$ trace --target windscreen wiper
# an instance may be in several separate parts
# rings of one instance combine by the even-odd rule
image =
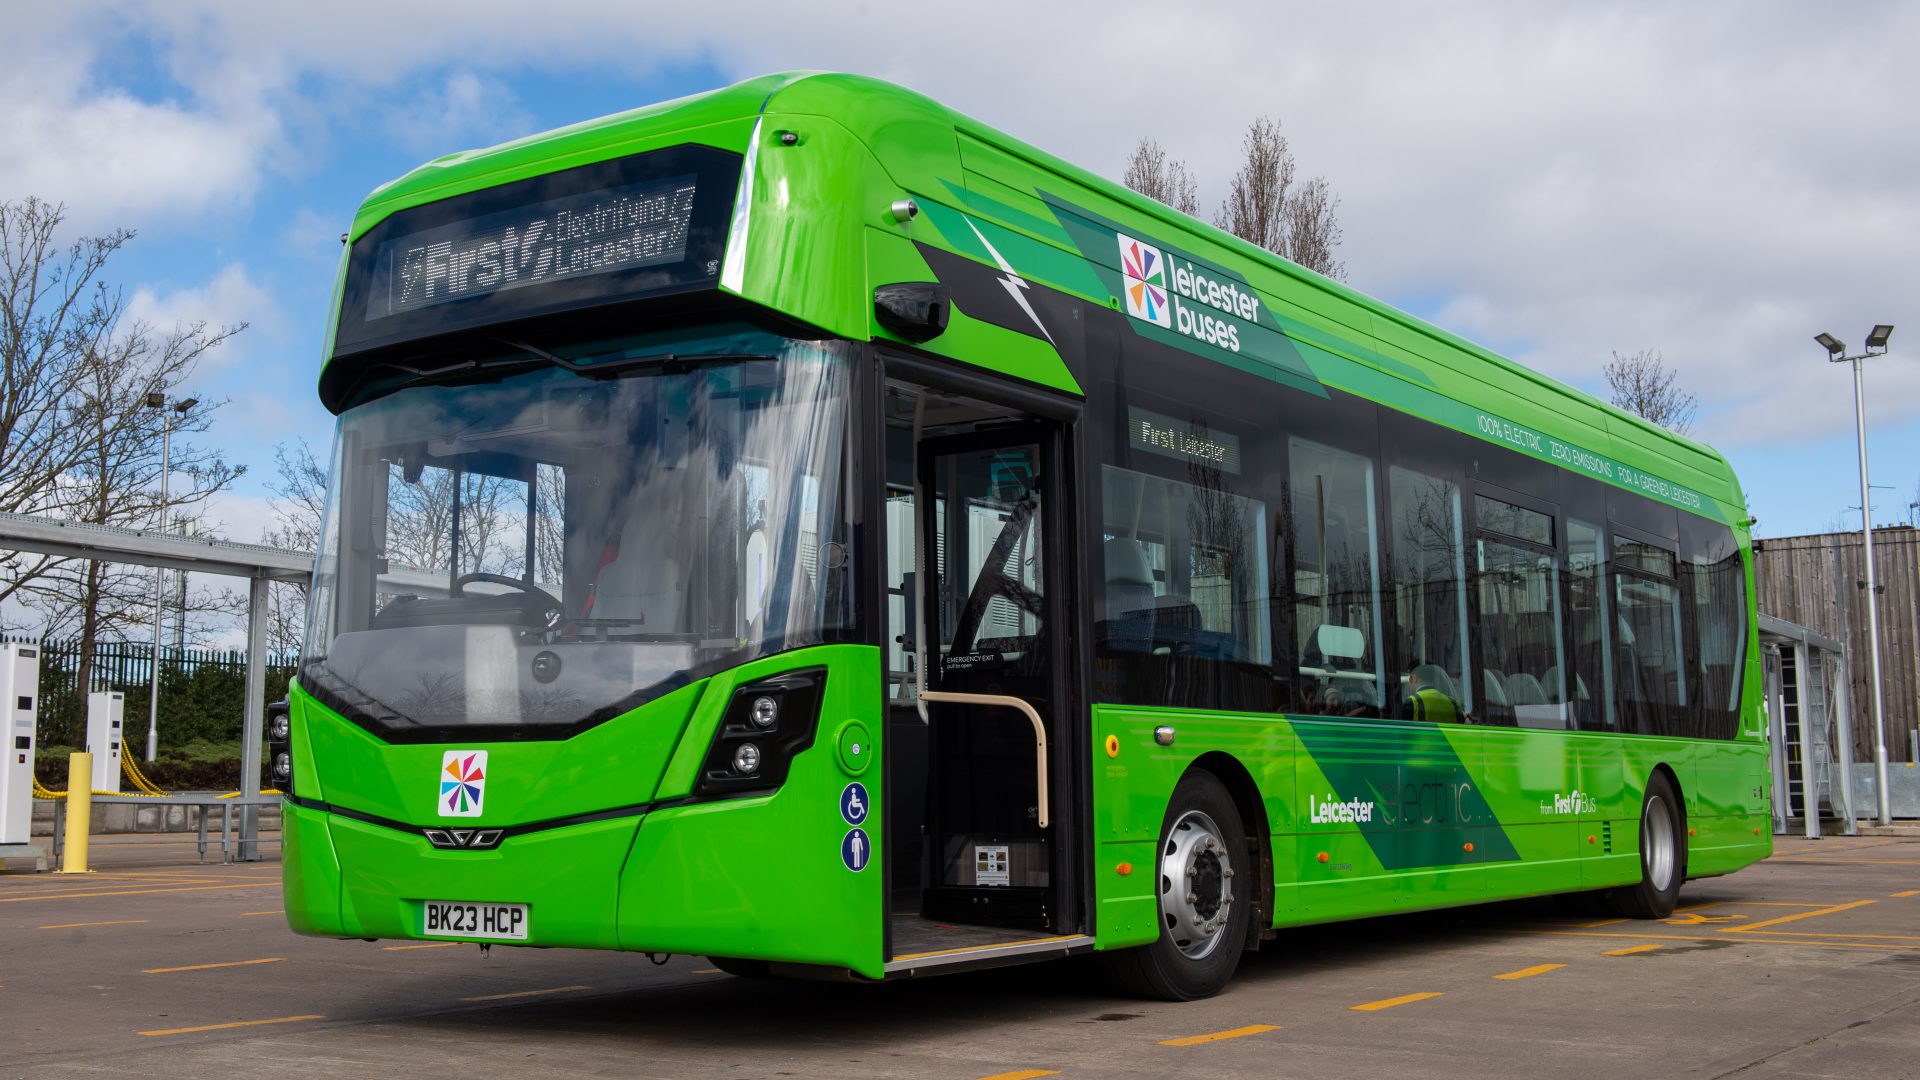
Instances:
[[[635,355],[601,362],[585,363],[566,359],[533,344],[509,339],[499,339],[501,343],[522,350],[546,364],[559,367],[573,374],[592,379],[609,379],[638,368],[658,368],[660,374],[682,374],[705,364],[744,361],[770,361],[778,359],[774,354],[729,352],[705,353],[683,353],[665,352]]]
[[[725,352],[688,354],[671,352],[648,353],[592,363],[570,360],[530,343],[500,338],[499,343],[519,350],[528,355],[487,360],[465,360],[430,368],[417,367],[392,360],[378,361],[379,365],[411,376],[390,389],[468,380],[495,381],[506,376],[545,367],[557,367],[579,376],[599,380],[611,379],[639,368],[657,368],[659,374],[682,374],[704,364],[744,361],[770,361],[778,358],[774,354]]]

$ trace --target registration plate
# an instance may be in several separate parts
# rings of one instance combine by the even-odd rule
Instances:
[[[528,906],[524,904],[450,901],[423,901],[422,934],[429,936],[451,936],[500,940],[528,940]]]

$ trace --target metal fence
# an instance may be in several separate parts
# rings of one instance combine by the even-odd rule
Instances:
[[[144,729],[155,654],[152,643],[127,641],[96,641],[86,688],[78,686],[81,639],[49,640],[18,636],[0,636],[0,641],[36,644],[40,649],[38,740],[41,747],[76,746],[84,741],[87,691],[113,690],[123,692],[127,728]],[[199,739],[222,743],[240,738],[245,701],[246,652],[163,646],[158,650],[160,671],[159,724],[162,746],[176,746]],[[267,654],[266,700],[283,696],[297,663],[295,654]]]

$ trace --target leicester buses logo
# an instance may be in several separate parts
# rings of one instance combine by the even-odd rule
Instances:
[[[439,815],[443,817],[477,817],[481,815],[484,797],[487,752],[449,750],[444,753],[440,776],[439,803]]]
[[[1128,311],[1132,317],[1164,327],[1172,325],[1164,257],[1159,249],[1123,234],[1116,234],[1124,277],[1123,290]]]

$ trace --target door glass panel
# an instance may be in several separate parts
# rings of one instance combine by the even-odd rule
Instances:
[[[997,673],[1010,677],[1035,677],[1043,671],[1044,649],[1040,640],[1045,583],[1042,571],[1042,497],[1038,485],[1039,447],[1025,445],[961,451],[937,457],[932,461],[934,502],[940,511],[930,529],[938,539],[928,554],[938,608],[937,640],[941,681],[951,686],[965,672]]]

